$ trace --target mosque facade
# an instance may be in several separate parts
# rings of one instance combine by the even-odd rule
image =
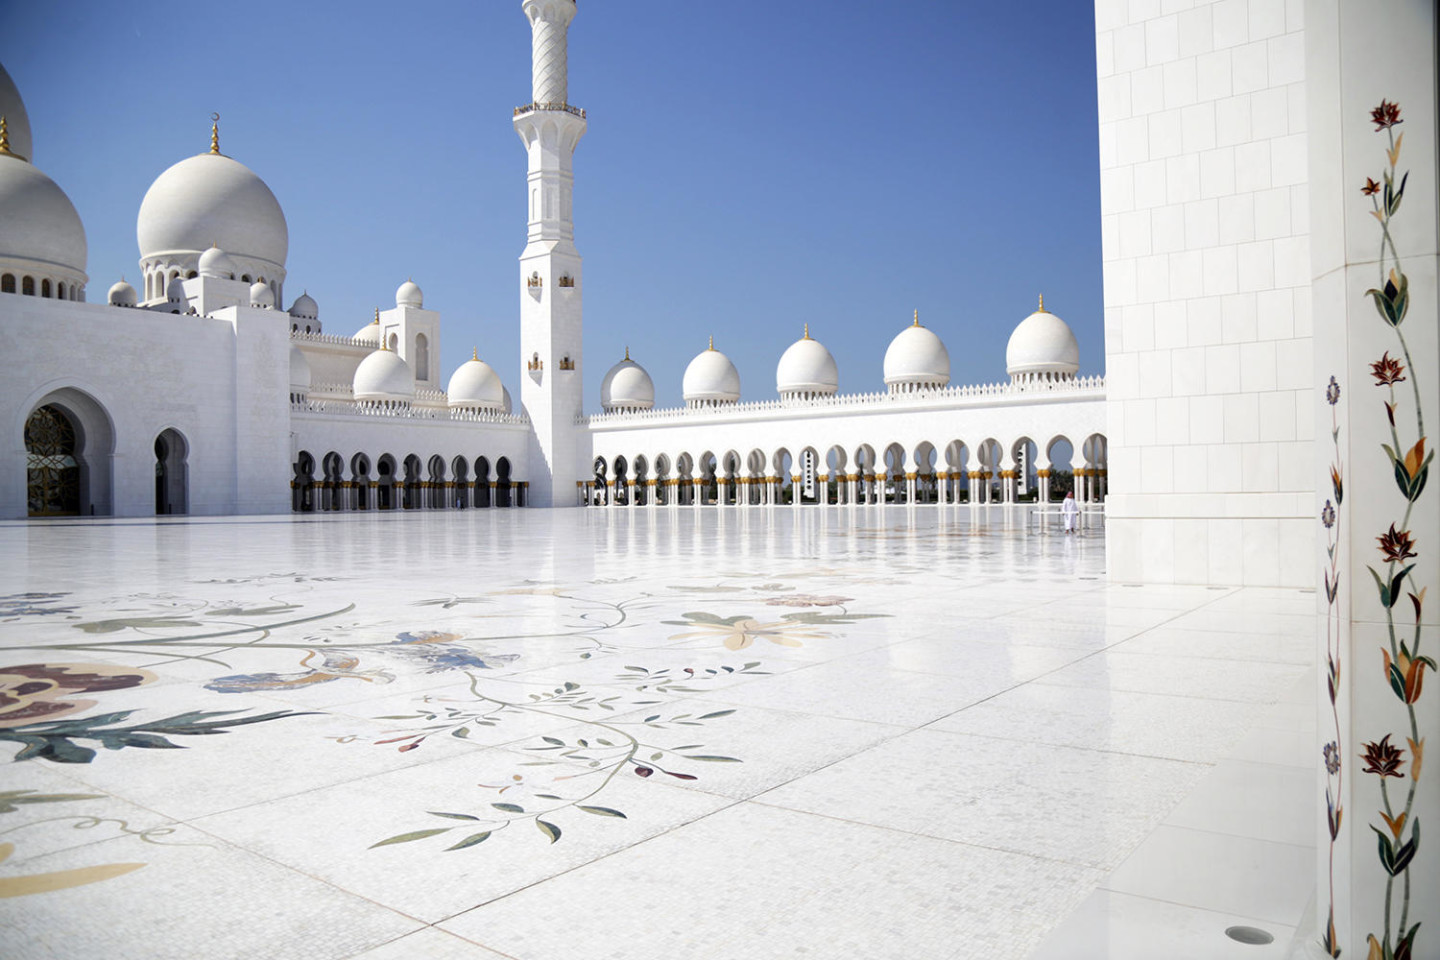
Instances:
[[[603,378],[598,415],[583,411],[583,261],[575,243],[573,154],[588,125],[585,111],[569,103],[567,42],[575,0],[526,0],[522,7],[532,29],[532,98],[512,118],[527,155],[528,228],[517,271],[522,352],[513,397],[496,369],[476,354],[445,378],[440,368],[442,322],[412,278],[399,285],[394,304],[353,332],[325,330],[317,300],[287,277],[288,226],[280,203],[259,175],[222,151],[217,122],[207,150],[161,172],[141,201],[137,222],[140,284],[114,283],[101,303],[87,303],[85,227],[65,193],[35,165],[29,124],[19,92],[0,70],[0,110],[8,130],[0,150],[0,322],[18,352],[17,375],[0,383],[0,414],[10,426],[0,479],[0,517],[67,515],[241,514],[320,510],[464,509],[521,506],[693,507],[723,505],[1035,502],[1059,499],[1068,489],[1098,510],[1106,485],[1105,387],[1101,377],[1078,378],[1079,345],[1067,324],[1043,305],[1017,326],[1008,346],[1005,383],[952,385],[947,347],[915,314],[885,351],[883,391],[840,395],[835,358],[808,330],[778,360],[775,398],[742,402],[738,369],[712,342],[684,372],[683,405],[657,407],[652,378],[628,353]]]

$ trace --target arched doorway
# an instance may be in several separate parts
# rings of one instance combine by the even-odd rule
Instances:
[[[500,457],[496,463],[496,498],[495,507],[510,507],[512,503],[511,478],[511,465],[506,457]]]
[[[188,444],[182,434],[169,427],[157,436],[154,444],[155,460],[155,515],[184,514],[188,512],[188,478],[187,474]]]
[[[24,438],[27,455],[27,493],[28,515],[32,517],[80,515],[81,510],[81,466],[79,456],[79,444],[75,424],[60,407],[45,404],[32,412],[24,427]]]
[[[316,464],[313,456],[307,451],[300,451],[293,467],[294,474],[292,480],[292,512],[311,512],[315,509],[314,498],[314,475]]]

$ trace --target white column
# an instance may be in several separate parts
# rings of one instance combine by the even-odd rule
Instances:
[[[1436,5],[1430,0],[1400,0],[1375,6],[1327,0],[1305,4],[1310,209],[1310,257],[1315,366],[1314,521],[1319,614],[1317,760],[1317,928],[1308,933],[1334,956],[1440,958],[1440,756],[1440,679],[1421,657],[1440,658],[1440,464],[1429,460],[1440,436],[1440,350],[1436,326],[1440,236],[1436,205],[1437,176]]]

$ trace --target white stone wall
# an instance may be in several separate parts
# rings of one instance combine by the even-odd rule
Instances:
[[[1301,0],[1095,0],[1111,495],[1108,508],[1109,572],[1114,579],[1160,582],[1310,585],[1313,439],[1304,26]]]
[[[9,373],[0,380],[0,422],[6,426],[0,456],[0,517],[21,518],[27,516],[24,424],[31,411],[56,390],[88,407],[79,411],[94,494],[81,510],[144,517],[155,513],[155,437],[168,428],[180,431],[188,446],[188,509],[191,514],[274,513],[290,509],[284,481],[288,474],[288,318],[281,312],[235,308],[224,311],[231,319],[198,317],[0,294],[0,332],[8,346]]]

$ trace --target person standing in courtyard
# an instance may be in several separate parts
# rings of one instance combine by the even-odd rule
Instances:
[[[1076,532],[1079,509],[1078,504],[1074,497],[1073,491],[1069,491],[1063,501],[1061,511],[1063,519],[1065,534],[1072,534]]]

